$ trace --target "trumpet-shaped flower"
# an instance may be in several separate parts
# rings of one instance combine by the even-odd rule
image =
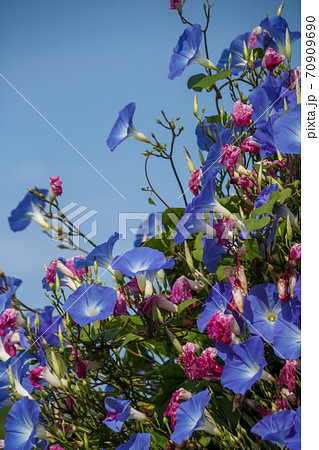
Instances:
[[[148,450],[150,445],[151,439],[151,435],[148,433],[139,433],[132,435],[128,441],[124,444],[121,445],[116,448],[116,450]]]
[[[109,287],[97,285],[83,284],[72,294],[68,298],[62,307],[65,312],[68,312],[73,320],[82,327],[87,324],[91,323],[98,320],[104,320],[114,313],[113,312],[117,298],[117,291]]]
[[[192,394],[188,391],[183,388],[181,388],[172,394],[172,397],[166,410],[164,413],[164,417],[170,417],[171,419],[171,426],[172,430],[174,430],[176,423],[176,413],[182,400],[189,400],[192,396]]]
[[[132,121],[136,106],[136,103],[132,102],[127,105],[119,112],[119,116],[114,125],[106,142],[111,151],[112,151],[125,140],[128,138],[133,138],[139,140],[143,142],[149,142],[145,135],[137,131],[134,126]]]
[[[249,95],[249,100],[253,108],[252,118],[255,124],[258,128],[265,125],[270,117],[274,120],[281,116],[285,110],[285,105],[284,101],[285,99],[289,109],[292,108],[296,105],[296,93],[287,89],[287,83],[279,77],[275,78],[271,77],[269,73],[264,82],[261,86],[254,89],[252,91]],[[255,141],[255,134],[254,139]]]
[[[290,42],[292,43],[299,39],[301,35],[300,32],[290,32],[288,24],[284,18],[280,16],[275,16],[270,18],[268,17],[261,22],[260,25],[264,30],[268,31],[272,38],[272,39],[269,45],[276,51],[281,55],[286,56],[286,29],[288,29],[289,34],[290,38]]]
[[[251,35],[250,31],[240,35],[234,39],[231,43],[229,48],[224,49],[217,65],[218,69],[223,69],[224,67],[228,68],[229,62],[229,54],[231,53],[232,58],[230,67],[234,76],[244,70],[248,62],[243,58],[244,46],[243,42],[245,42],[247,48],[248,46]],[[262,39],[259,35],[256,39],[255,46],[258,47],[262,47]],[[261,62],[260,60],[256,60],[255,67],[260,66]]]
[[[182,444],[184,440],[189,439],[195,430],[204,430],[209,433],[215,435],[219,434],[218,429],[205,418],[205,408],[208,404],[210,400],[208,388],[206,390],[194,395],[187,401],[180,405],[176,413],[176,423],[174,431],[171,436],[170,439],[178,444]]]
[[[170,61],[168,78],[172,80],[176,77],[181,75],[186,68],[191,64],[196,63],[210,69],[216,69],[216,67],[206,58],[202,56],[199,50],[202,38],[201,26],[198,24],[194,24],[194,26],[186,28],[182,35],[180,37],[177,44],[173,50],[173,54]]]
[[[171,269],[174,265],[174,261],[171,259],[167,260],[162,252],[148,247],[144,247],[142,248],[135,248],[120,255],[114,258],[112,265],[112,269],[118,270],[122,274],[132,277],[136,276],[139,288],[146,296],[150,296],[152,294],[153,290],[152,282],[157,272],[162,269]]]
[[[252,337],[241,343],[237,344],[231,348],[228,354],[223,372],[221,378],[221,384],[225,387],[232,389],[234,393],[243,394],[252,387],[255,382],[261,378],[263,370],[266,365],[266,362],[264,358],[264,344],[260,338],[256,337]]]
[[[35,221],[40,225],[45,228],[50,228],[48,223],[43,216],[39,207],[40,206],[44,206],[45,202],[41,200],[34,194],[28,193],[18,205],[11,213],[9,219],[9,224],[12,231],[22,231],[29,225],[31,221]],[[39,193],[46,197],[49,191],[45,189],[39,189]]]
[[[251,430],[252,433],[256,434],[262,438],[262,440],[267,440],[279,446],[283,446],[287,442],[285,442],[289,435],[294,433],[295,427],[296,412],[292,410],[285,411],[275,412],[271,415],[265,417],[256,424]]]
[[[108,412],[106,419],[102,423],[114,431],[118,432],[121,431],[123,425],[125,420],[134,419],[140,421],[146,420],[146,416],[142,413],[136,410],[129,405],[131,401],[127,400],[122,400],[117,398],[111,397],[107,397],[105,400],[105,407]]]
[[[279,298],[276,284],[263,284],[254,286],[249,292],[245,300],[243,314],[248,327],[252,334],[259,335],[270,343],[273,343],[275,327],[275,325],[281,329],[283,325],[281,322],[277,322],[278,316],[281,311],[281,302]]]
[[[283,116],[276,120],[273,127],[274,139],[276,146],[278,150],[281,154],[301,154],[301,104],[298,104],[292,109],[286,112]]]
[[[8,389],[11,385],[10,377],[9,372],[12,371],[14,381],[15,391],[19,396],[24,397],[29,395],[29,390],[27,390],[28,386],[24,382],[27,372],[29,368],[29,362],[32,356],[27,354],[20,356],[14,356],[10,357],[7,361],[0,361],[0,407],[11,403],[10,398],[10,393]]]
[[[205,302],[203,306],[202,310],[198,317],[197,324],[198,329],[202,334],[206,328],[208,322],[213,316],[221,311],[221,312],[226,314],[231,312],[227,308],[230,303],[231,303],[233,290],[232,286],[222,282],[219,282],[213,286],[209,293],[208,298]]]
[[[202,186],[204,186],[207,182],[211,181],[212,176],[216,176],[218,171],[223,168],[221,161],[224,146],[230,144],[234,137],[232,130],[228,128],[222,131],[218,135],[216,139],[216,143],[210,147],[204,166],[202,170],[203,175],[202,180]]]
[[[85,258],[75,258],[74,263],[74,268],[78,270],[84,268],[86,263],[88,267],[89,266],[93,266],[95,260],[99,267],[102,267],[109,270],[111,269],[111,264],[113,260],[112,251],[113,253],[113,248],[115,244],[119,239],[119,235],[116,231],[108,240],[108,241],[95,247]]]
[[[5,425],[6,434],[4,442],[5,448],[19,450],[29,450],[34,448],[37,430],[37,424],[39,420],[40,408],[38,404],[33,400],[24,397],[13,405],[8,414]]]

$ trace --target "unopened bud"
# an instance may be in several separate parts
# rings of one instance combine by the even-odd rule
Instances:
[[[244,312],[243,311],[243,297],[241,289],[239,286],[235,286],[232,293],[234,301],[240,313]]]
[[[278,278],[277,288],[278,292],[279,300],[280,298],[281,302],[285,302],[289,301],[289,296],[287,286],[287,284],[283,275],[280,275]]]
[[[194,115],[197,119],[198,117],[198,101],[196,93],[194,96]]]
[[[288,28],[286,28],[285,42],[286,50],[286,55],[289,63],[290,63],[291,57],[291,47],[290,36]]]
[[[246,60],[248,60],[249,54],[248,55],[248,50],[246,44],[245,40],[244,42],[243,40],[243,58]]]
[[[191,174],[195,169],[195,168],[191,158],[186,148],[187,147],[184,147],[184,151],[187,162],[188,168]]]
[[[284,6],[284,0],[279,7],[277,12],[277,16],[281,16],[282,11]]]
[[[173,333],[166,327],[165,328],[169,338],[176,350],[179,354],[182,354],[182,347],[179,341]]]
[[[295,270],[293,270],[289,275],[289,288],[290,296],[293,297],[294,295],[294,288],[297,283],[297,274]]]

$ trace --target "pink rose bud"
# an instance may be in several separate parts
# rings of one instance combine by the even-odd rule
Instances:
[[[211,317],[207,324],[207,331],[209,339],[214,339],[218,343],[224,343],[228,345],[232,343],[233,339],[232,326],[231,326],[235,319],[232,315],[233,314],[225,315],[222,311],[218,311],[215,315]]]
[[[289,301],[289,297],[287,284],[285,279],[283,275],[279,275],[281,276],[278,276],[278,280],[277,287],[279,299],[282,301],[280,302],[285,302]]]
[[[16,354],[16,350],[18,350],[20,346],[20,335],[19,331],[12,331],[8,333],[4,339],[3,344],[4,347],[6,352],[11,356],[15,356]]]
[[[251,34],[248,45],[248,48],[252,48],[255,47],[258,35],[262,32],[262,28],[259,26],[254,28]]]
[[[25,324],[25,322],[19,312],[12,308],[7,308],[2,314],[0,318],[0,336],[4,336],[5,334],[5,328],[15,328],[16,325],[20,326]]]
[[[246,105],[239,100],[234,103],[232,114],[233,118],[233,122],[235,126],[248,126],[252,115],[253,109],[251,105]]]
[[[234,172],[236,168],[238,158],[241,153],[241,148],[231,145],[225,144],[223,148],[221,163],[224,167],[226,164],[226,166],[229,171],[229,172],[232,177],[234,176]]]
[[[267,69],[270,70],[270,75],[273,76],[273,71],[278,65],[284,61],[284,59],[280,54],[276,52],[271,48],[267,48],[264,58],[264,62]]]
[[[249,152],[258,156],[260,148],[261,144],[259,144],[253,141],[252,136],[249,136],[242,142],[241,146],[244,151]]]
[[[202,178],[202,169],[195,169],[195,170],[191,172],[191,176],[188,183],[190,191],[192,192],[195,197],[198,195],[199,191],[199,183]]]
[[[289,265],[299,264],[301,260],[301,244],[296,243],[293,246],[290,250],[289,261]]]
[[[170,299],[174,304],[180,303],[187,300],[192,299],[191,288],[190,284],[188,280],[185,276],[180,276],[175,282],[172,288]]]
[[[49,450],[64,450],[59,444],[55,444],[55,445],[49,447]]]
[[[49,199],[51,203],[55,200],[56,197],[61,195],[62,193],[62,186],[61,188],[62,180],[58,177],[50,177],[50,182],[49,195]]]

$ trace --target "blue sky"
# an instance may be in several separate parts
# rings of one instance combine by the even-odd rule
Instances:
[[[169,137],[155,122],[163,108],[169,118],[181,116],[180,124],[185,128],[175,147],[176,164],[185,188],[189,175],[183,153],[184,144],[198,166],[196,139],[194,133],[196,123],[192,113],[193,93],[186,88],[188,77],[202,71],[199,66],[193,65],[179,78],[172,81],[168,80],[168,66],[172,50],[184,28],[176,12],[169,10],[169,0],[112,1],[104,0],[57,0],[53,2],[48,0],[2,0],[0,4],[0,73],[27,98],[38,111],[121,192],[125,200],[109,186],[4,80],[0,78],[0,124],[1,154],[0,201],[1,207],[0,230],[0,267],[6,274],[21,278],[24,282],[18,292],[20,299],[32,306],[43,306],[48,302],[41,287],[41,279],[44,275],[43,265],[60,256],[71,256],[70,252],[62,251],[32,223],[24,232],[14,233],[9,229],[7,218],[25,194],[27,187],[47,188],[50,175],[59,176],[63,181],[62,207],[71,202],[98,211],[96,216],[98,232],[94,242],[103,243],[118,227],[118,214],[126,212],[154,212],[164,210],[157,201],[157,208],[148,204],[147,194],[140,190],[147,185],[144,174],[144,157],[139,154],[148,147],[130,138],[112,153],[106,146],[105,142],[120,109],[133,100],[137,103],[134,126],[148,136],[153,131],[162,143],[169,142]],[[237,35],[253,29],[268,14],[273,17],[276,13],[281,1],[241,0],[216,0],[208,36],[210,59],[217,64],[222,51]],[[150,174],[153,183],[170,206],[183,206],[178,187],[168,165],[157,160],[151,161]],[[282,16],[287,20],[292,31],[300,30],[300,0],[287,0]],[[204,24],[204,16],[198,0],[187,0],[183,13],[191,22]],[[207,115],[214,115],[214,98],[204,93],[198,95],[200,107],[205,106]],[[116,243],[115,253],[130,249],[134,237],[128,233],[128,240]],[[293,48],[295,65],[299,64],[300,40]],[[223,100],[224,107],[230,104]],[[86,243],[83,248],[91,249]]]

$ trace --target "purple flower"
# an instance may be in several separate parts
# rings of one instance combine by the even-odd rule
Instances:
[[[37,429],[37,425],[39,418],[40,407],[34,400],[24,397],[13,405],[8,414],[5,425],[6,433],[4,443],[6,449],[27,450],[34,448]]]
[[[128,419],[130,415],[130,406],[129,408],[130,400],[123,400],[117,399],[113,397],[107,397],[105,400],[105,407],[108,412],[106,419],[101,422],[114,431],[118,432],[121,431],[123,425],[126,419]]]
[[[127,105],[119,112],[119,116],[114,125],[106,142],[108,146],[112,151],[125,140],[128,138],[133,138],[148,143],[149,141],[145,136],[145,135],[137,131],[134,126],[132,121],[136,106],[136,103],[132,102]]]
[[[299,39],[301,35],[300,32],[290,32],[288,24],[284,18],[280,16],[276,16],[264,19],[260,24],[261,27],[269,32],[272,38],[271,42],[268,44],[281,55],[286,56],[286,39],[285,41],[286,33],[286,29],[288,29],[291,43]]]
[[[116,231],[108,240],[108,241],[95,247],[85,258],[76,257],[74,261],[74,268],[78,270],[84,268],[86,263],[88,267],[89,266],[93,266],[95,260],[99,267],[102,267],[110,270],[113,259],[112,253],[115,243],[119,240],[119,235]]]
[[[12,209],[11,215],[8,220],[9,220],[9,225],[12,231],[22,231],[29,225],[31,221],[35,221],[40,225],[46,228],[50,228],[48,223],[43,216],[39,207],[45,205],[44,201],[39,199],[35,194],[28,193],[18,205],[13,211]],[[49,191],[45,189],[40,189],[39,193],[46,197]]]
[[[227,308],[230,303],[232,299],[233,287],[225,283],[221,282],[214,285],[210,291],[207,299],[204,304],[201,312],[198,317],[197,324],[198,329],[202,334],[206,328],[207,324],[212,317],[220,311],[226,314],[231,312]]]
[[[109,287],[97,285],[83,284],[72,294],[68,298],[62,307],[65,312],[68,312],[73,320],[82,327],[85,325],[98,320],[104,320],[114,313],[113,312],[117,298],[117,291]]]
[[[232,390],[234,393],[243,394],[252,387],[255,382],[261,378],[263,370],[267,363],[264,358],[264,344],[260,338],[256,337],[252,337],[243,342],[232,347],[231,348],[226,359],[225,366],[221,378],[221,385]]]
[[[292,410],[283,410],[285,411],[275,412],[271,415],[265,417],[256,424],[251,430],[252,433],[256,434],[262,438],[262,440],[267,440],[279,446],[286,444],[286,440],[289,436],[294,434],[295,428],[296,412]],[[300,449],[300,445],[299,447],[295,447],[295,449]],[[287,448],[293,448],[292,446]]]
[[[148,433],[139,433],[132,435],[129,440],[124,444],[123,444],[116,448],[116,450],[145,450],[149,449],[151,439],[151,435]]]
[[[189,439],[195,430],[204,430],[209,433],[215,435],[220,434],[218,430],[213,424],[209,422],[204,415],[205,408],[210,400],[209,392],[207,388],[206,390],[194,395],[187,401],[180,405],[176,413],[176,423],[174,431],[171,436],[170,439],[178,444],[182,444],[184,440]]]
[[[163,253],[154,249],[146,247],[135,248],[120,255],[114,258],[112,265],[112,269],[117,270],[122,274],[132,277],[136,276],[139,288],[147,297],[151,295],[153,291],[152,282],[157,272],[162,269],[171,269],[174,265],[173,259],[166,260],[166,259]]]
[[[201,26],[198,24],[194,24],[193,26],[185,29],[183,33],[180,37],[177,44],[173,50],[173,54],[170,61],[169,68],[169,73],[168,78],[172,80],[176,77],[181,75],[186,68],[191,64],[196,63],[208,68],[213,69],[217,68],[207,59],[203,57],[200,53],[199,48],[201,43],[202,37]]]
[[[274,137],[274,141],[279,152],[283,154],[301,154],[301,104],[298,104],[292,109],[288,111],[281,117],[275,121],[273,128]]]

